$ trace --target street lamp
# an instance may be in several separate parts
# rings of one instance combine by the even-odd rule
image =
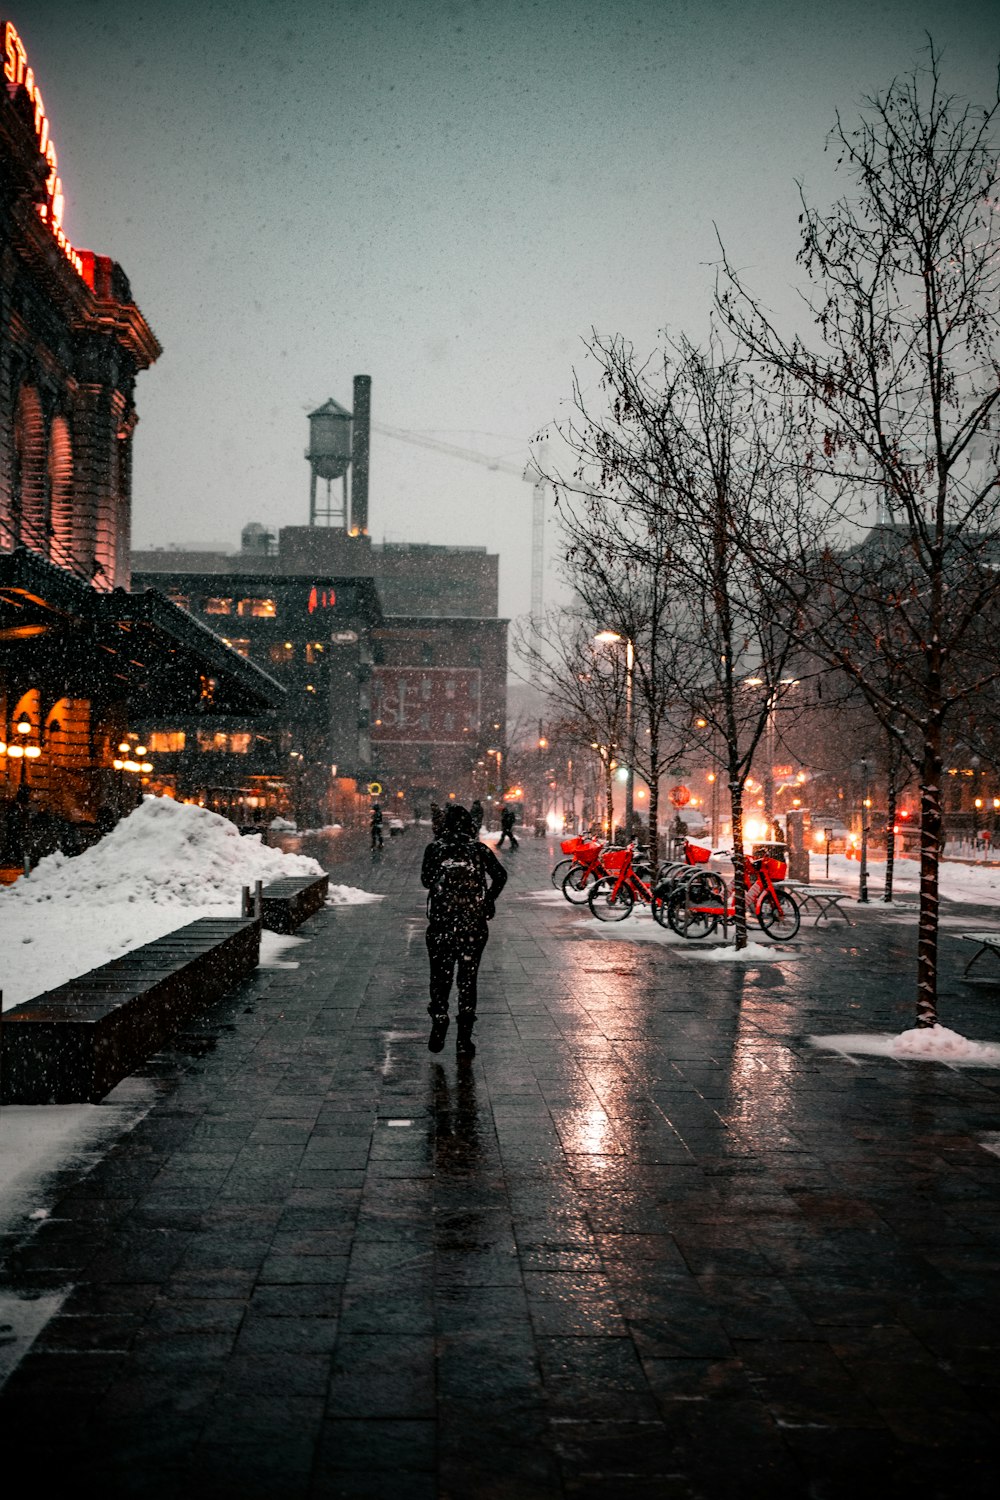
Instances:
[[[603,630],[594,636],[595,642],[605,644],[624,643],[626,647],[626,708],[625,739],[627,758],[625,785],[625,803],[624,820],[626,840],[631,839],[633,833],[635,744],[633,711],[634,657],[634,644],[631,638],[611,630]]]

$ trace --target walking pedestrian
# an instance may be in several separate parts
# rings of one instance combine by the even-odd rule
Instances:
[[[502,809],[501,816],[501,834],[497,844],[498,850],[503,844],[505,839],[509,839],[511,849],[515,850],[519,847],[517,839],[514,833],[515,815],[513,808],[507,806]]]
[[[447,809],[442,834],[425,848],[420,879],[428,891],[426,940],[430,966],[430,1000],[427,1008],[432,1023],[428,1046],[433,1053],[442,1051],[449,1023],[449,998],[457,965],[457,1057],[469,1059],[476,1054],[472,1034],[476,1017],[478,968],[489,936],[488,922],[495,914],[495,902],[507,879],[506,871],[489,846],[476,838],[471,813],[458,804]]]
[[[480,799],[476,798],[470,805],[469,811],[473,821],[474,827],[474,835],[478,838],[482,826],[484,815],[484,810]]]
[[[371,850],[380,849],[384,847],[382,830],[383,816],[380,804],[376,802],[372,807],[370,819]]]

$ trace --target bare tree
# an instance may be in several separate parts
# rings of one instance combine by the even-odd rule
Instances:
[[[518,620],[513,631],[513,650],[527,669],[533,683],[545,694],[562,735],[589,749],[601,762],[605,793],[607,830],[610,838],[614,824],[612,786],[613,771],[624,745],[627,715],[627,666],[621,654],[604,651],[595,639],[595,623],[583,607],[573,610],[547,611],[542,620]]]
[[[813,645],[850,676],[920,777],[921,863],[916,1025],[937,1023],[938,867],[942,833],[942,755],[949,715],[998,675],[995,650],[982,654],[984,620],[995,622],[1000,573],[995,567],[1000,484],[995,416],[1000,395],[1000,273],[996,237],[998,158],[991,139],[1000,99],[981,112],[943,92],[937,55],[931,43],[927,62],[868,101],[856,129],[837,119],[831,138],[854,191],[823,214],[802,199],[800,260],[812,286],[805,299],[816,327],[815,343],[784,335],[725,258],[717,298],[724,319],[768,374],[795,392],[803,435],[802,462],[819,498],[826,497],[820,548],[809,534],[799,570],[783,559],[784,578],[813,576],[812,588],[795,587]],[[870,520],[874,499],[877,523],[862,544],[845,550],[845,528]]]
[[[674,550],[668,518],[656,497],[647,496],[645,506],[623,505],[603,493],[585,492],[563,485],[556,490],[566,547],[566,575],[592,621],[628,647],[627,660],[631,662],[631,712],[625,756],[631,773],[637,771],[648,788],[648,840],[655,860],[658,849],[660,780],[680,764],[691,744],[685,737],[686,715],[678,723],[677,706],[690,698],[693,665],[677,622],[678,613],[684,614],[671,565]]]
[[[667,342],[656,361],[639,362],[627,340],[594,336],[588,348],[602,370],[607,413],[590,413],[576,382],[577,419],[562,433],[578,459],[573,476],[555,481],[563,496],[600,497],[600,507],[616,507],[634,533],[628,556],[641,557],[655,536],[657,565],[670,580],[670,596],[684,605],[670,610],[671,647],[659,660],[668,684],[662,692],[688,735],[700,719],[701,741],[727,772],[735,849],[737,946],[747,944],[743,851],[743,794],[756,751],[783,698],[793,644],[794,610],[776,592],[755,560],[758,553],[776,550],[788,506],[801,506],[802,496],[780,459],[787,437],[787,414],[756,390],[745,363],[726,357],[715,337],[704,352],[685,338]],[[592,520],[596,501],[582,512]]]

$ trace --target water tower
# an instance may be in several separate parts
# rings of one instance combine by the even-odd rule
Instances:
[[[347,411],[331,398],[309,415],[310,431],[309,447],[305,455],[311,469],[309,525],[334,526],[349,531],[354,535],[368,535],[368,478],[370,435],[370,401],[371,377],[357,375],[354,379],[354,412]],[[325,482],[325,495],[317,493],[319,479]],[[348,504],[348,473],[351,469],[350,508]],[[338,491],[333,490],[334,482],[340,480]]]

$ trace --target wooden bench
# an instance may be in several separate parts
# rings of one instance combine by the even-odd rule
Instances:
[[[992,952],[1000,957],[1000,931],[987,931],[961,934],[962,940],[978,944],[977,949],[965,967],[962,975],[967,975],[973,964],[985,953]]]
[[[328,891],[329,877],[326,873],[319,876],[283,877],[259,888],[260,910],[259,915],[264,929],[282,934],[292,933],[317,911],[324,907]],[[248,892],[244,897],[244,910],[247,915],[256,914],[248,904]]]
[[[796,899],[804,916],[809,909],[815,911],[814,926],[823,920],[829,920],[831,913],[842,917],[848,925],[855,925],[840,903],[850,898],[847,893],[836,887],[784,881],[779,883],[782,889],[787,889]]]
[[[252,918],[201,918],[5,1012],[0,1023],[0,1104],[97,1103],[119,1082],[161,1048],[188,1016],[214,1002],[255,969],[259,963],[260,924]]]

